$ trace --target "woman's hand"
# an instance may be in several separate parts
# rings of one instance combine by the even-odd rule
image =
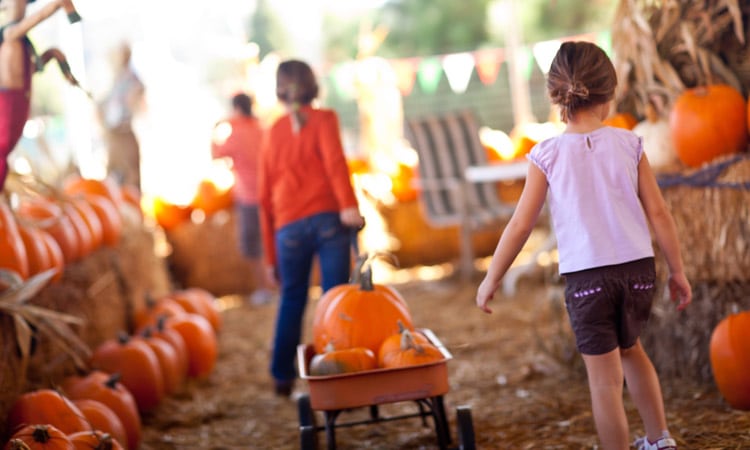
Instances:
[[[340,213],[340,221],[346,226],[359,229],[363,227],[365,223],[364,218],[356,207],[352,207],[344,209]]]

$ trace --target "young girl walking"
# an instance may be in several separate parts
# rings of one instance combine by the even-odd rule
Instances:
[[[559,271],[566,281],[565,301],[577,347],[586,365],[594,419],[599,439],[604,450],[624,450],[630,448],[629,428],[623,402],[623,379],[644,424],[646,436],[635,441],[638,450],[676,449],[676,441],[669,435],[658,376],[639,339],[650,313],[655,291],[655,266],[651,231],[668,264],[670,293],[680,311],[692,301],[691,287],[685,275],[674,221],[668,211],[638,136],[627,130],[605,126],[603,122],[609,112],[617,81],[614,65],[600,48],[589,42],[567,42],[562,44],[551,65],[546,86],[551,102],[559,106],[566,129],[561,135],[541,142],[529,154],[530,165],[523,192],[513,215],[502,234],[485,277],[478,288],[475,304],[489,314],[489,303],[500,286],[504,275],[530,235],[544,203],[548,201],[559,252]]]

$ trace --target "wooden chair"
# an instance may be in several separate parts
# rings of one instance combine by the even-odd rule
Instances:
[[[508,165],[507,170],[486,180],[474,181],[467,179],[467,170],[489,166],[486,151],[479,139],[480,124],[471,109],[441,114],[414,118],[406,120],[405,135],[418,154],[419,162],[419,177],[420,205],[428,224],[435,227],[459,226],[459,244],[460,252],[459,271],[464,278],[469,278],[474,272],[474,255],[471,238],[474,231],[509,220],[516,204],[504,202],[497,195],[496,182],[503,179],[524,179],[526,162]]]

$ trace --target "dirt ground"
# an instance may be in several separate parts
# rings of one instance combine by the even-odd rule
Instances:
[[[473,296],[479,280],[464,282],[449,278],[435,281],[416,281],[392,285],[407,299],[416,326],[431,329],[454,356],[447,364],[450,389],[444,398],[451,434],[456,445],[456,407],[469,405],[478,449],[597,449],[585,377],[579,357],[575,354],[564,314],[554,287],[525,279],[515,296],[496,298],[492,315],[485,315],[473,306]],[[188,386],[182,393],[169,399],[145,420],[143,450],[182,449],[294,449],[300,447],[299,421],[296,401],[273,396],[267,366],[270,337],[276,305],[253,306],[242,303],[238,297],[224,297],[224,326],[220,335],[220,356],[215,371],[208,380]],[[668,421],[681,449],[750,449],[750,413],[731,410],[712,384],[699,384],[686,380],[662,379]],[[419,417],[336,429],[338,449],[438,449],[431,419],[424,426]],[[380,406],[383,416],[415,411],[416,402],[403,402]],[[633,438],[644,433],[634,406],[625,400]],[[368,419],[366,407],[344,412],[339,420]],[[297,394],[307,393],[308,385],[302,379],[296,387]],[[323,432],[319,433],[319,448],[326,448]],[[324,423],[321,411],[315,412],[317,423]],[[308,309],[308,321],[315,304],[312,300]]]

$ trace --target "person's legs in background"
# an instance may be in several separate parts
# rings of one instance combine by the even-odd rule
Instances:
[[[273,340],[271,364],[271,372],[274,379],[277,394],[288,396],[291,392],[297,373],[295,366],[296,347],[300,343],[304,313],[307,302],[311,267],[315,249],[314,236],[308,218],[287,225],[276,232],[276,241],[278,268],[280,283],[280,298]]]

